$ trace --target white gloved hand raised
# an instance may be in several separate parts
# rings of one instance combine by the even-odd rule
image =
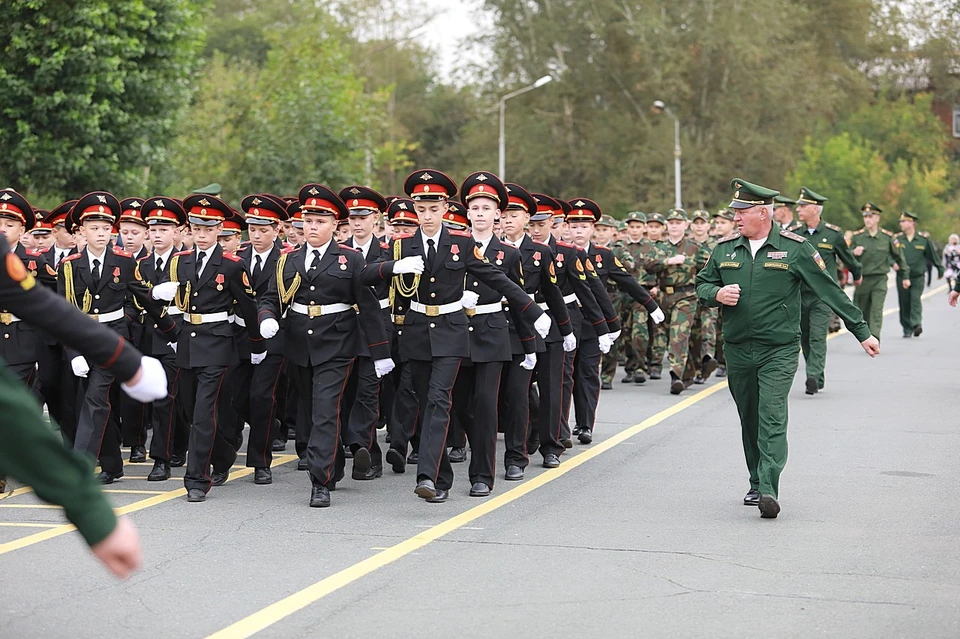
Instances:
[[[379,379],[390,373],[395,368],[395,364],[391,358],[374,360],[375,371]]]
[[[422,256],[412,256],[398,259],[393,266],[393,275],[406,274],[422,274],[424,270],[424,261]]]
[[[600,335],[598,339],[599,343],[599,350],[604,354],[608,354],[612,346],[613,342],[609,333],[608,334]]]
[[[86,378],[88,376],[90,369],[87,362],[83,356],[77,356],[71,360],[71,366],[73,373],[76,377]]]
[[[265,339],[273,338],[279,332],[279,324],[275,318],[267,318],[262,321],[259,327],[260,335]]]
[[[650,313],[651,318],[655,324],[660,324],[665,320],[665,316],[661,308],[658,307],[654,312]]]
[[[534,322],[534,327],[541,338],[546,338],[549,333],[552,323],[552,319],[545,313]]]
[[[577,349],[577,341],[576,336],[572,333],[571,333],[563,337],[563,352],[571,352]]]
[[[526,370],[532,370],[535,368],[537,361],[537,357],[535,353],[525,354],[524,361],[520,363],[520,366]]]
[[[267,354],[265,350],[264,352],[260,353],[251,353],[251,364],[256,365],[262,363],[265,359]]]
[[[461,304],[464,309],[475,309],[479,299],[479,295],[472,291],[464,291],[461,300]]]
[[[149,403],[167,396],[167,378],[162,363],[153,357],[143,356],[141,362],[139,379],[131,385],[122,382],[121,387],[132,399],[142,403]]]
[[[151,297],[156,300],[169,301],[173,300],[178,289],[178,283],[174,282],[164,282],[151,288]]]

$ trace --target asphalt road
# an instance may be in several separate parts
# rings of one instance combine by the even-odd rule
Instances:
[[[748,486],[734,405],[725,386],[716,380],[673,398],[665,381],[625,387],[603,392],[594,445],[576,446],[559,471],[532,465],[523,483],[498,482],[490,500],[469,498],[465,465],[454,466],[458,478],[448,503],[434,506],[415,498],[413,472],[367,483],[345,480],[334,494],[332,509],[308,509],[309,481],[288,462],[275,469],[273,486],[257,486],[242,471],[201,504],[186,504],[179,482],[146,483],[149,465],[133,467],[111,490],[163,491],[111,493],[118,506],[129,510],[143,537],[146,567],[127,582],[117,582],[95,563],[76,534],[62,527],[63,516],[23,489],[0,501],[0,638],[71,637],[227,637],[347,637],[531,636],[536,637],[960,636],[960,495],[956,471],[960,310],[947,308],[942,290],[926,300],[923,337],[904,341],[894,314],[886,318],[881,357],[871,362],[848,333],[830,340],[826,390],[813,397],[803,395],[802,366],[791,397],[790,458],[781,482],[781,517],[770,522],[740,502]]]

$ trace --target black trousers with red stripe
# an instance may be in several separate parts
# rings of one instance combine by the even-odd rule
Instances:
[[[78,400],[79,412],[74,449],[89,454],[95,459],[99,459],[102,470],[114,474],[119,474],[123,468],[118,425],[113,413],[113,407],[111,403],[111,392],[115,381],[114,374],[93,364],[86,379],[81,379],[78,397],[82,398],[82,402]]]
[[[236,372],[233,388],[234,392],[233,405],[240,428],[247,422],[250,426],[245,466],[255,468],[269,468],[272,463],[272,439],[279,436],[273,425],[279,413],[279,404],[277,394],[280,389],[280,380],[284,365],[284,356],[276,354],[268,354],[261,364],[255,365],[248,361],[242,362]]]
[[[463,427],[471,449],[469,467],[468,471],[471,484],[481,482],[492,488],[495,482],[496,468],[498,421],[498,406],[501,376],[504,366],[512,363],[496,361],[475,363],[461,367],[454,388],[454,411]],[[421,442],[421,461],[423,456]]]
[[[190,432],[189,420],[179,399],[180,383],[180,370],[176,365],[176,353],[159,356],[167,377],[168,387],[168,397],[152,402],[151,412],[152,434],[150,450],[150,458],[169,462],[173,454],[182,455],[187,448]]]
[[[228,471],[236,460],[238,435],[235,431],[234,420],[224,423],[221,401],[227,400],[226,389],[228,366],[210,366],[190,369],[182,368],[180,372],[180,397],[187,414],[192,416],[192,427],[189,440],[189,451],[184,482],[186,489],[199,489],[208,492],[212,483],[211,464],[215,472]]]
[[[504,437],[505,445],[504,466],[517,466],[525,469],[529,462],[529,452],[527,448],[528,433],[530,422],[530,387],[532,380],[533,371],[522,368],[519,364],[525,360],[525,355],[514,355],[512,362],[505,365],[501,381],[500,412],[504,426]],[[540,356],[545,354],[537,353],[538,361]]]
[[[348,424],[345,442],[354,452],[361,447],[369,449],[373,466],[382,466],[382,452],[377,440],[377,430],[380,420],[380,404],[381,380],[377,377],[372,358],[360,356],[357,360],[348,383],[344,404],[344,415],[348,415]]]
[[[540,445],[539,452],[544,456],[551,453],[559,456],[566,450],[560,442],[564,420],[562,416],[564,371],[566,360],[573,361],[575,354],[564,352],[562,342],[547,343],[547,352],[538,353],[538,361],[535,370],[539,395],[539,402],[532,426],[537,432]]]
[[[300,392],[300,404],[297,420],[298,449],[303,427],[308,426],[305,453],[312,484],[333,488],[345,465],[345,455],[340,441],[341,431],[345,424],[341,417],[341,402],[353,363],[352,358],[339,358],[308,366],[289,366],[288,374],[295,375]]]
[[[414,391],[419,403],[421,419],[418,468],[417,473],[418,481],[425,478],[433,481],[438,489],[449,490],[452,486],[454,475],[447,453],[446,445],[447,431],[449,427],[451,407],[451,396],[461,363],[461,357],[435,357],[430,361],[412,360],[407,363]],[[493,429],[495,438],[496,432],[496,424],[494,416]]]
[[[578,428],[593,431],[594,427],[600,391],[600,369],[601,355],[598,339],[595,337],[582,339],[577,350],[574,365],[574,374],[573,397],[576,422]]]

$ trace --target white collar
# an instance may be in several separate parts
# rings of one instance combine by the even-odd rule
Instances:
[[[314,251],[319,251],[319,257],[318,259],[323,257],[332,243],[332,239],[319,247],[314,247],[308,243],[303,247],[306,249],[308,258],[313,256]]]
[[[153,255],[155,265],[158,259],[162,260],[164,265],[169,264],[169,259],[174,250],[172,245],[166,252],[162,254],[157,254],[155,251]]]
[[[251,246],[252,258],[254,258],[250,268],[252,268],[255,263],[255,259],[258,255],[261,259],[261,265],[264,265],[271,252],[273,249],[273,244],[264,252],[258,252]]]
[[[367,242],[363,245],[359,245],[354,238],[352,241],[353,247],[362,252],[363,256],[366,257],[369,250],[372,245],[375,236],[372,233],[368,238]]]
[[[433,240],[435,248],[439,247],[440,239],[442,232],[442,226],[434,236],[428,236],[421,228],[420,233],[423,240],[425,246],[428,246],[428,240]]]
[[[103,272],[102,270],[105,264],[105,259],[106,253],[108,249],[105,248],[103,254],[99,256],[95,256],[89,249],[87,249],[88,257],[88,263],[92,273],[92,271],[94,268],[94,262],[95,258],[99,262],[101,269],[101,276]]]

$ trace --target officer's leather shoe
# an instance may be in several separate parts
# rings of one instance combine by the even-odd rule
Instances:
[[[491,488],[482,482],[478,482],[473,484],[469,493],[470,497],[488,497],[491,493]]]
[[[646,383],[647,379],[646,375],[642,372],[639,371],[634,374],[634,380],[633,380],[635,384],[641,384]]]
[[[628,373],[621,379],[621,383],[633,383],[634,381],[634,374]]]
[[[330,492],[327,487],[320,485],[313,485],[309,505],[312,508],[325,508],[331,506]]]
[[[268,468],[256,468],[254,474],[254,483],[257,485],[267,485],[272,484],[272,470]]]
[[[701,368],[702,368],[702,377],[704,380],[708,379],[713,372],[717,369],[718,365],[718,361],[709,355],[704,357]]]
[[[171,455],[170,464],[171,467],[183,467],[185,464],[185,458],[178,455]]]
[[[390,464],[394,473],[403,474],[405,470],[406,461],[403,454],[396,449],[390,448],[387,452],[385,457],[386,461]]]
[[[651,371],[649,375],[649,379],[654,380],[660,380],[662,376],[660,371]]]
[[[307,471],[309,468],[308,462],[305,457],[301,457],[298,461],[297,468],[298,471]]]
[[[274,439],[271,444],[271,448],[273,452],[283,452],[286,448],[286,441],[279,439]]]
[[[164,481],[170,478],[171,476],[170,464],[162,459],[156,459],[153,468],[147,477],[147,481]]]
[[[725,366],[718,366],[716,373],[716,376],[719,378],[726,377],[727,372]]]
[[[518,466],[514,465],[510,465],[506,467],[505,475],[505,479],[509,481],[521,481],[524,476],[524,469]]]
[[[374,465],[361,476],[358,476],[357,471],[354,469],[352,476],[354,480],[372,480],[381,477],[383,474],[383,465]]]
[[[417,452],[411,452],[407,457],[406,463],[409,465],[417,465],[419,460],[419,456]]]
[[[572,435],[575,436],[579,436],[581,429],[579,425],[575,426],[572,430]]]
[[[229,469],[228,471],[218,472],[214,472],[212,476],[212,486],[222,486],[227,480],[229,476]]]
[[[467,452],[465,447],[453,447],[449,452],[448,456],[450,463],[461,463],[466,462]]]
[[[743,504],[746,506],[758,506],[760,498],[760,494],[758,490],[751,488],[743,498]]]
[[[761,514],[761,518],[766,518],[770,519],[777,518],[780,511],[780,507],[776,499],[769,495],[761,495],[758,502],[758,506]]]
[[[415,489],[415,494],[424,499],[431,499],[435,497],[438,492],[433,481],[427,478],[419,480]]]
[[[544,456],[542,464],[544,468],[556,468],[560,466],[560,459],[556,454],[549,453]]]
[[[370,469],[372,465],[372,459],[368,450],[368,449],[362,447],[357,449],[354,455],[354,461],[352,473],[352,478],[356,480],[361,480],[366,479],[365,475]]]
[[[199,489],[189,489],[187,495],[187,501],[193,503],[204,502],[206,498],[206,494],[203,490]]]
[[[680,394],[684,390],[685,386],[683,381],[679,379],[673,379],[671,383],[670,392],[671,394],[676,395]]]
[[[578,437],[579,442],[582,444],[588,444],[592,443],[593,439],[591,430],[585,428],[580,430]]]
[[[817,393],[818,389],[818,384],[816,379],[811,376],[807,376],[805,383],[805,393],[808,395],[813,395]]]
[[[915,337],[919,337],[922,333],[923,331],[922,326],[918,326],[914,328],[913,332],[913,336]]]
[[[611,382],[606,382],[606,381],[601,383],[601,390],[612,390],[613,386]]]
[[[441,489],[437,489],[434,497],[428,498],[425,500],[429,503],[441,503],[446,502],[450,491]]]
[[[122,470],[117,473],[112,473],[107,471],[103,471],[99,474],[97,478],[100,483],[104,485],[112,484],[113,482],[125,475]]]
[[[132,463],[142,463],[146,461],[146,454],[145,447],[141,446],[133,446],[130,453],[129,460]]]
[[[560,440],[560,442],[566,449],[572,449],[573,445],[573,443],[571,439],[567,438],[564,438]]]

